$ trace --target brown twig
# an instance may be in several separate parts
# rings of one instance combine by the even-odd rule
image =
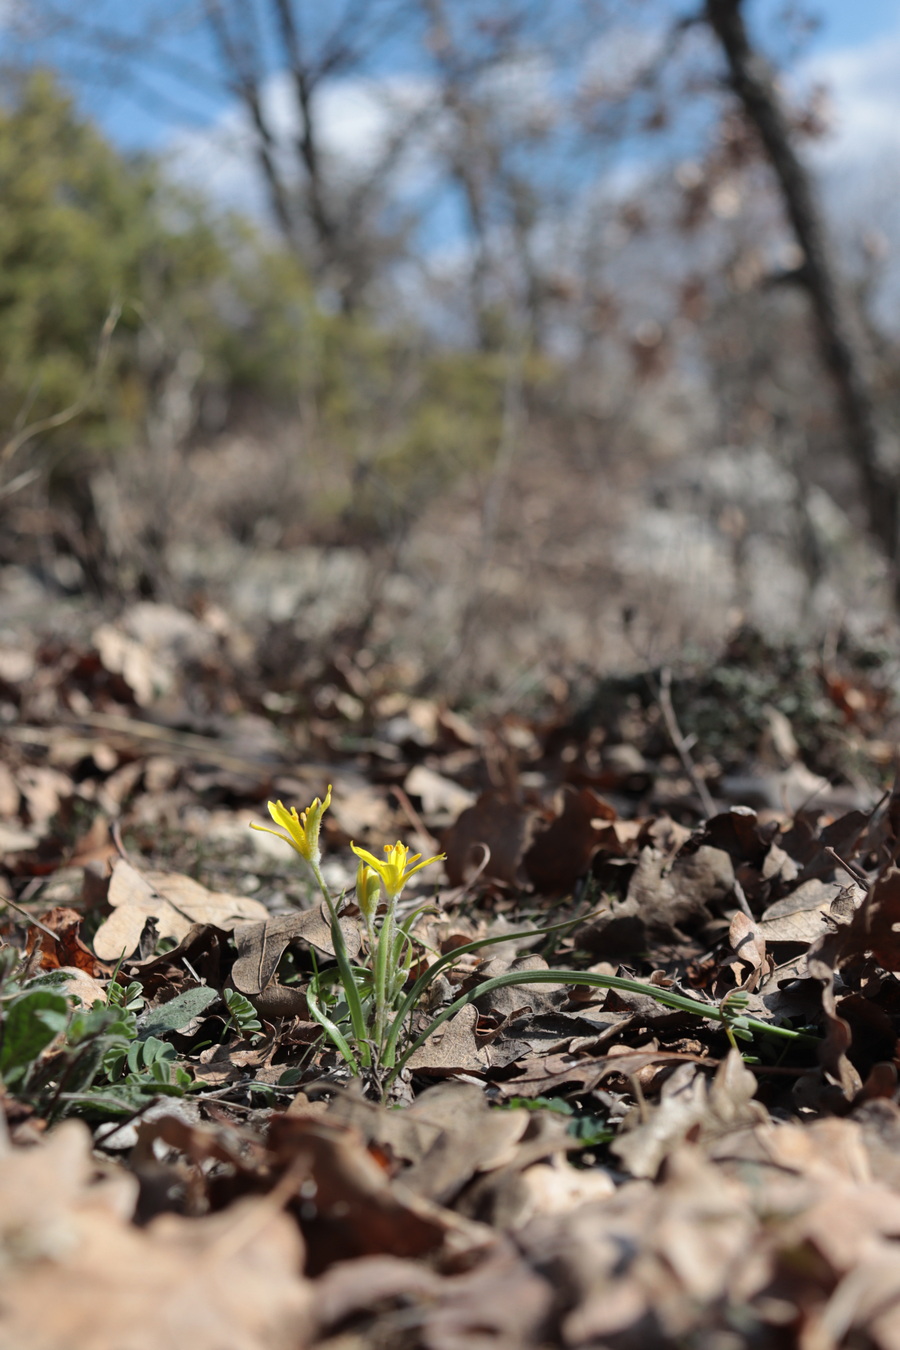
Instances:
[[[834,848],[826,846],[825,850],[826,854],[836,862],[864,889],[868,891],[871,887],[871,883],[867,877],[857,868],[854,865],[847,862],[837,854]]]
[[[690,756],[690,744],[680,729],[671,699],[671,681],[672,677],[670,668],[664,667],[661,672],[658,693],[658,701],[670,738],[684,770],[688,777],[700,801],[705,818],[709,820],[716,812],[715,804],[705,782],[699,774]]]
[[[27,425],[7,440],[0,452],[0,462],[8,462],[30,440],[38,435],[65,425],[86,410],[108,356],[112,338],[122,313],[122,304],[116,301],[111,308],[102,327],[94,368],[78,398],[66,408],[55,414],[45,417]]]
[[[25,918],[29,924],[35,927],[56,941],[59,935],[47,926],[37,919],[33,917],[21,906],[15,902],[9,899],[4,897],[2,902],[6,907],[15,911]]]

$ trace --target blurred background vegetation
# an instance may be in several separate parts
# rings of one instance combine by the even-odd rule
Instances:
[[[892,625],[897,567],[896,412],[900,355],[890,313],[893,237],[860,196],[857,211],[834,212],[834,176],[807,174],[817,235],[806,234],[767,132],[743,97],[728,27],[738,22],[751,54],[797,68],[815,32],[815,7],[789,6],[766,25],[753,0],[710,0],[690,15],[669,0],[565,0],[553,19],[527,0],[378,0],[323,9],[301,0],[99,7],[88,24],[75,6],[42,1],[10,15],[3,32],[4,92],[0,109],[0,566],[23,569],[51,590],[120,604],[138,596],[189,605],[270,555],[310,549],[362,551],[366,584],[354,583],[365,628],[418,646],[423,680],[508,667],[512,687],[566,665],[664,657],[745,621],[785,634]],[[813,61],[790,90],[770,82],[782,145],[804,175],[835,129]],[[160,116],[155,132],[113,134],[131,98],[149,102]],[[192,119],[171,113],[175,90],[192,105]]]

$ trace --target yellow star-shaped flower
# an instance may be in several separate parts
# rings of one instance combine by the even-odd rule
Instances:
[[[360,859],[380,877],[387,897],[389,901],[396,900],[411,877],[418,871],[432,863],[444,860],[446,854],[440,854],[420,862],[421,854],[413,855],[410,859],[408,847],[398,841],[395,845],[384,845],[387,860],[379,860],[372,853],[351,843],[351,848]]]
[[[316,865],[320,860],[319,838],[322,816],[331,803],[332,788],[330,784],[324,800],[315,798],[309,807],[298,814],[296,808],[286,808],[281,801],[267,803],[269,812],[278,829],[274,829],[251,822],[251,828],[270,833],[290,844],[304,859]]]

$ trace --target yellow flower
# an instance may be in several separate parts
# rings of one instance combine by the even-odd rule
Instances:
[[[356,883],[356,896],[359,907],[364,916],[367,920],[372,918],[376,911],[380,895],[381,881],[378,873],[365,863],[361,861],[358,867]]]
[[[395,900],[401,893],[405,885],[415,873],[432,863],[444,860],[444,853],[420,862],[421,853],[409,858],[409,848],[398,841],[395,845],[385,845],[384,849],[388,856],[386,860],[379,860],[371,853],[351,843],[352,850],[364,863],[380,877],[389,901]]]
[[[308,862],[317,865],[320,860],[319,836],[322,817],[331,802],[332,788],[330,784],[324,800],[315,798],[309,807],[298,815],[296,808],[286,808],[281,801],[267,803],[269,812],[278,829],[274,829],[251,822],[251,828],[270,833],[286,841]]]

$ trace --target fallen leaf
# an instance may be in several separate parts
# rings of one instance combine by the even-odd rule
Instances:
[[[463,1219],[419,1196],[399,1182],[390,1179],[366,1149],[358,1132],[323,1118],[280,1115],[271,1122],[267,1143],[278,1172],[292,1170],[298,1177],[298,1191],[306,1200],[300,1207],[301,1224],[307,1240],[309,1274],[318,1274],[338,1260],[367,1255],[420,1256],[443,1251],[460,1255],[483,1251],[496,1240],[490,1229]]]
[[[547,828],[538,833],[524,857],[524,864],[527,875],[537,890],[545,894],[561,894],[571,891],[579,877],[585,872],[598,845],[600,831],[603,825],[615,819],[615,811],[589,788],[583,788],[579,791],[567,792],[564,798],[562,811]]]
[[[80,1121],[66,1121],[36,1147],[12,1150],[0,1159],[0,1248],[4,1256],[0,1285],[0,1344],[19,1350],[151,1350],[190,1343],[192,1350],[295,1350],[304,1343],[311,1320],[310,1286],[298,1275],[303,1249],[295,1224],[265,1197],[243,1199],[226,1212],[194,1220],[165,1214],[140,1230],[129,1223],[137,1195],[137,1181],[123,1170],[101,1167],[92,1155],[90,1132]]]
[[[767,1119],[766,1110],[754,1101],[757,1085],[754,1075],[744,1066],[739,1053],[733,1049],[719,1067],[711,1083],[695,1065],[685,1064],[676,1070],[663,1086],[659,1105],[651,1110],[647,1119],[619,1135],[609,1147],[636,1177],[655,1177],[663,1160],[689,1135],[720,1134]]]
[[[241,921],[266,918],[269,914],[260,902],[230,894],[210,891],[191,878],[180,874],[156,872],[140,873],[130,863],[120,859],[114,866],[108,889],[108,902],[114,912],[98,927],[93,944],[95,953],[102,959],[110,961],[129,956],[137,950],[145,925],[150,918],[157,922],[157,938],[173,938],[179,942],[187,935],[193,923],[210,924],[229,932]]]
[[[111,975],[111,969],[100,962],[83,941],[80,936],[82,917],[77,911],[66,907],[57,907],[40,915],[41,928],[30,926],[25,951],[29,956],[38,948],[40,955],[39,965],[41,969],[52,970],[63,966],[74,968],[91,977],[101,977]],[[52,929],[53,937],[48,933],[44,929]]]
[[[489,789],[480,796],[474,805],[463,811],[443,840],[447,858],[445,866],[450,887],[462,885],[476,871],[483,870],[484,875],[511,885],[516,882],[522,860],[530,841],[533,814],[497,790]],[[486,848],[488,854],[486,863],[483,856]]]
[[[478,1011],[470,1003],[437,1030],[413,1054],[407,1062],[410,1071],[432,1074],[451,1075],[463,1072],[480,1072],[491,1066],[490,1047],[479,1045],[475,1037],[475,1027],[478,1021]]]
[[[265,990],[274,977],[283,954],[292,941],[300,939],[329,956],[335,955],[331,934],[331,922],[324,904],[311,910],[270,918],[260,923],[241,923],[235,926],[234,935],[239,954],[231,971],[235,988],[248,996],[255,996]],[[340,919],[340,924],[350,960],[357,958],[361,945],[359,925],[349,919]]]

